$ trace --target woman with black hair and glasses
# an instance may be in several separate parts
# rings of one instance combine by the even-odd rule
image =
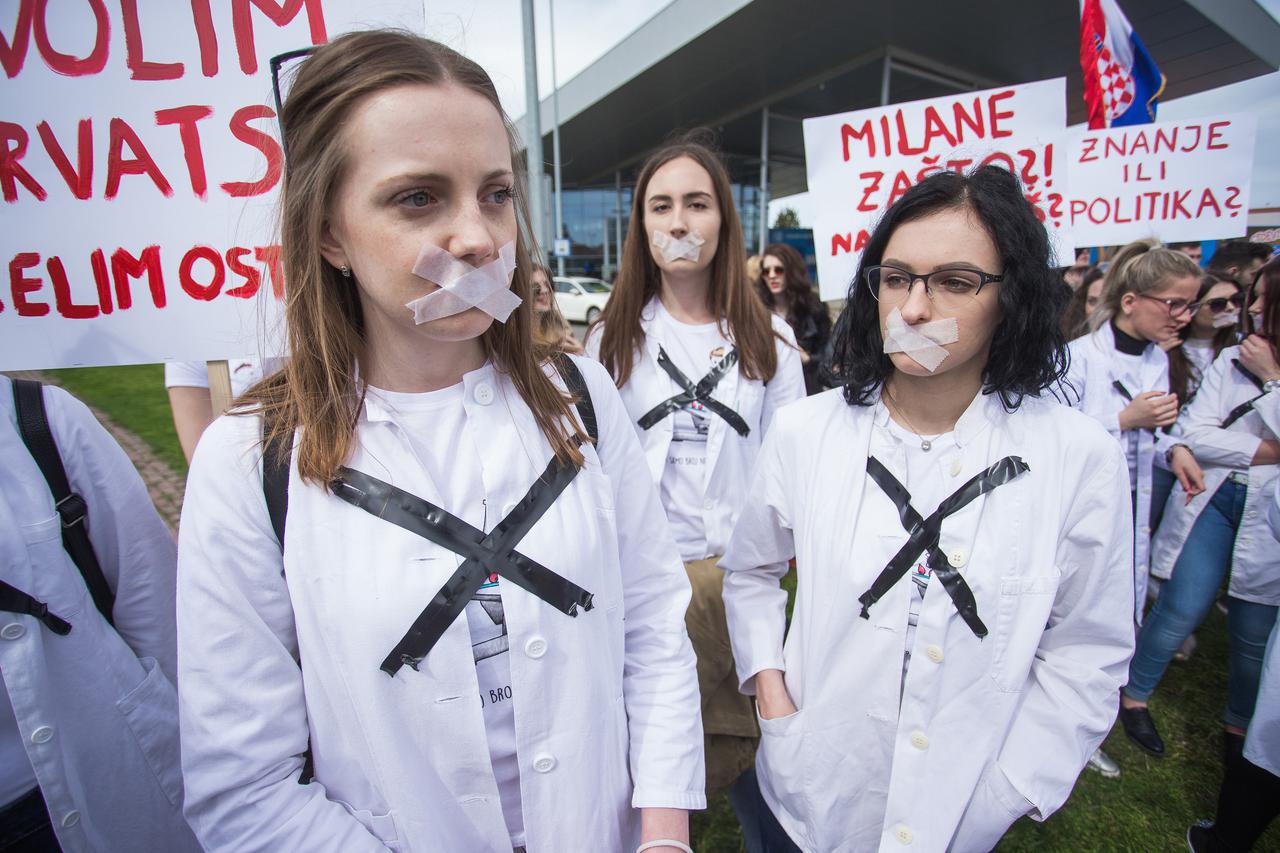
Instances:
[[[1113,723],[1121,683],[1132,651],[1131,545],[1124,455],[1101,427],[1044,394],[1065,372],[1065,345],[1058,325],[1065,294],[1050,265],[1047,236],[1014,176],[986,166],[966,175],[947,172],[927,178],[891,206],[867,244],[832,348],[846,385],[781,409],[762,447],[748,502],[721,563],[733,651],[743,692],[756,695],[763,736],[756,765],[765,798],[791,836],[806,850],[867,850],[911,844],[926,850],[989,851],[1020,815],[1043,819],[1063,804],[1087,758]],[[784,643],[785,592],[778,584],[794,555],[798,577],[794,615]]]

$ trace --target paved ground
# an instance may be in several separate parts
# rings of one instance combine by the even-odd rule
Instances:
[[[181,510],[185,483],[183,477],[175,472],[152,452],[147,444],[135,435],[116,424],[100,411],[90,406],[91,411],[131,458],[147,486],[156,509],[172,530],[176,531]],[[6,374],[15,378],[31,378],[50,384],[58,384],[53,376],[33,371],[13,371]]]

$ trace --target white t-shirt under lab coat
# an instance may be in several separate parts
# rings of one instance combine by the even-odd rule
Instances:
[[[397,393],[369,387],[368,394],[376,397],[393,413],[404,430],[416,455],[441,494],[443,508],[476,529],[489,530],[500,520],[500,507],[487,508],[480,461],[471,433],[466,426],[463,383],[439,390],[421,393]],[[488,746],[505,819],[513,848],[525,845],[508,641],[498,576],[493,573],[465,608],[472,644]]]
[[[682,560],[690,561],[709,557],[706,531],[702,513],[707,477],[707,445],[711,418],[716,416],[695,401],[673,414],[673,434],[660,483],[660,493]],[[659,301],[656,307],[656,318],[663,326],[664,349],[673,363],[690,381],[697,383],[731,350],[732,344],[722,334],[718,323],[688,324],[675,319]]]

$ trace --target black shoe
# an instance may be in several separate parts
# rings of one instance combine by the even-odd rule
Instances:
[[[1122,706],[1119,712],[1119,718],[1126,734],[1138,747],[1153,756],[1162,758],[1165,754],[1165,746],[1156,728],[1152,717],[1148,709],[1144,707],[1126,708]]]
[[[1190,853],[1229,853],[1230,849],[1214,836],[1214,825],[1212,821],[1206,820],[1201,820],[1189,827],[1186,836],[1187,847]]]

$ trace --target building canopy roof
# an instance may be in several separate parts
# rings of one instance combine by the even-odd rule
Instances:
[[[902,102],[962,91],[1066,76],[1069,123],[1085,120],[1078,53],[1079,5],[1075,0],[986,0],[979,15],[970,4],[944,0],[916,0],[910,3],[857,3],[810,0],[676,0],[560,89],[562,172],[567,186],[612,182],[614,171],[628,172],[675,130],[705,126],[718,130],[723,150],[738,164],[759,164],[762,107],[770,108],[769,153],[772,195],[781,196],[806,190],[801,119],[881,104],[886,59],[890,64],[888,101]],[[1280,24],[1253,0],[1122,0],[1125,13],[1168,80],[1166,101],[1280,69]],[[550,97],[541,103],[541,120],[549,153],[553,110]]]

